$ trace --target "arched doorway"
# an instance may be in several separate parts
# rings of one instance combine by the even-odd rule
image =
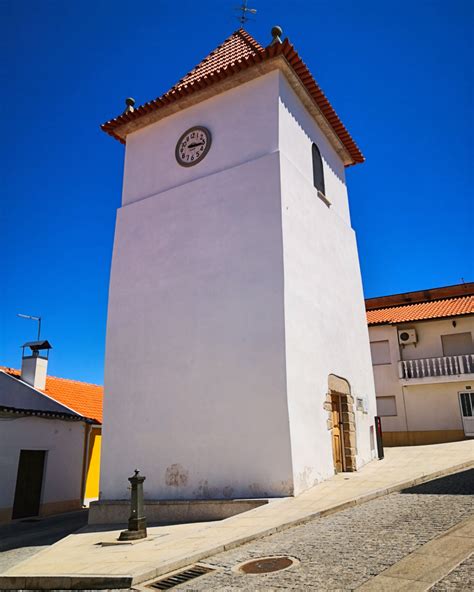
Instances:
[[[328,378],[328,391],[324,407],[328,414],[327,426],[331,433],[334,464],[335,472],[352,471],[356,471],[356,436],[354,407],[353,409],[354,400],[351,394],[350,385],[348,381],[331,373]]]

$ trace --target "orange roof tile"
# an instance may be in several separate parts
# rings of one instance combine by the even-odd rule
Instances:
[[[367,320],[369,325],[384,324],[392,324],[423,320],[456,316],[461,315],[474,314],[474,296],[468,296],[443,299],[400,306],[395,306],[387,308],[372,309],[367,311]]]
[[[41,391],[51,398],[64,405],[84,417],[91,419],[102,424],[103,398],[103,387],[98,385],[62,378],[47,376],[46,381],[46,388]],[[16,377],[20,377],[20,371],[12,368],[1,367],[6,373]]]
[[[256,40],[243,29],[239,29],[230,36],[166,93],[159,97],[134,109],[134,111],[124,113],[113,119],[108,121],[101,126],[102,130],[121,142],[125,143],[124,139],[114,131],[122,125],[136,120],[145,115],[215,83],[236,73],[278,56],[284,57],[296,76],[304,86],[334,132],[352,159],[351,164],[363,163],[365,159],[360,150],[342,123],[334,109],[289,40],[263,48]]]
[[[254,56],[259,52],[264,51],[264,48],[251,36],[242,29],[239,29],[214,50],[205,58],[192,70],[181,79],[169,92],[172,92],[193,83],[206,76],[212,76],[213,72],[216,72],[250,56]]]

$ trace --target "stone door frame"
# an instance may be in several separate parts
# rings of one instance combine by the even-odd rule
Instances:
[[[331,374],[328,378],[328,391],[324,405],[324,409],[328,412],[327,427],[332,433],[333,427],[333,419],[332,406],[333,396],[338,396],[340,399],[340,405],[342,420],[343,456],[343,465],[345,471],[352,472],[357,470],[356,461],[356,435],[354,405],[354,399],[352,395],[349,382],[343,378]]]

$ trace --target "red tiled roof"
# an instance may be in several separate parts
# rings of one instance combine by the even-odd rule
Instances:
[[[430,319],[451,317],[461,315],[474,314],[474,296],[468,296],[443,299],[400,306],[395,306],[387,308],[372,309],[367,311],[367,320],[369,325],[384,324],[393,324]]]
[[[289,40],[263,48],[258,42],[243,29],[239,29],[228,38],[165,94],[137,108],[132,112],[124,113],[115,118],[104,123],[101,127],[105,132],[125,144],[125,141],[114,131],[121,126],[129,122],[137,120],[150,112],[155,111],[186,96],[211,85],[236,73],[278,56],[284,57],[288,64],[305,88],[352,159],[352,164],[362,163],[365,159],[354,141],[342,123],[334,109]]]
[[[85,417],[102,424],[103,396],[103,387],[98,385],[62,378],[47,376],[46,381],[46,388],[41,391],[53,399]],[[11,376],[20,377],[20,371],[12,368],[0,367],[4,371]]]
[[[172,92],[196,82],[200,79],[207,76],[212,76],[214,72],[219,71],[224,68],[250,56],[254,56],[258,53],[264,51],[264,48],[251,36],[242,29],[240,29],[229,37],[205,58],[192,70],[181,79],[169,92]]]

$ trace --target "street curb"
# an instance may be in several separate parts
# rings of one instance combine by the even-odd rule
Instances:
[[[47,575],[42,575],[10,576],[0,575],[0,591],[9,590],[47,590],[51,591],[58,590],[91,590],[114,589],[129,589],[132,584],[132,576],[128,575],[115,576],[111,575],[91,574],[84,575],[78,574],[65,574],[57,576]]]
[[[387,487],[374,490],[362,495],[357,498],[346,501],[316,512],[311,512],[306,515],[248,535],[237,538],[230,542],[213,546],[156,568],[137,574],[130,574],[118,576],[66,574],[60,576],[42,575],[27,576],[23,575],[0,575],[0,590],[53,590],[88,589],[129,588],[134,585],[138,585],[183,568],[221,552],[233,549],[251,541],[265,537],[308,522],[316,518],[324,517],[404,489],[412,487],[474,467],[474,460],[463,462],[449,468],[427,473],[413,479],[406,480]]]
[[[446,547],[450,548],[447,539],[456,537],[456,532],[470,525],[474,525],[474,517],[472,516],[459,522],[441,534],[431,539],[404,557],[359,586],[354,590],[361,591],[374,592],[378,590],[387,589],[389,584],[395,587],[402,579],[404,584],[412,585],[416,584],[425,586],[423,591],[427,591],[447,576],[469,557],[471,556],[474,550],[474,540],[472,536],[462,534],[457,536],[470,540],[470,545],[457,555],[444,554],[432,549],[434,543],[446,540]],[[411,559],[419,557],[433,557],[439,559],[441,554],[444,564],[426,574],[423,563],[413,570],[405,571],[402,577],[396,567],[404,564]]]
[[[311,513],[303,517],[288,521],[277,526],[269,528],[253,534],[236,539],[232,542],[199,552],[192,556],[175,561],[149,572],[153,575],[141,574],[133,578],[133,584],[139,584],[182,568],[221,552],[233,549],[244,544],[285,530],[292,527],[304,524],[316,518],[328,516],[346,509],[401,490],[428,482],[435,479],[457,473],[469,468],[474,468],[474,460],[464,462],[449,468],[425,474],[416,478],[400,482],[387,488],[382,488],[363,495],[358,498],[341,503],[321,511]]]

